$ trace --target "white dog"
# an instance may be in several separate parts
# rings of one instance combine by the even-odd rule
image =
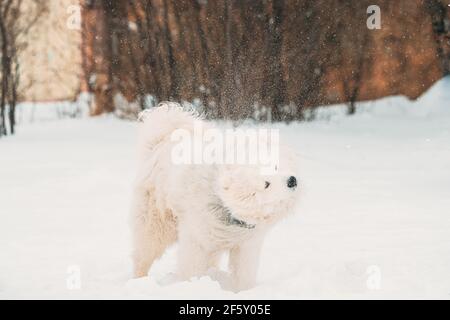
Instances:
[[[296,172],[296,162],[290,150],[280,147],[280,163],[276,174],[263,176],[256,165],[210,164],[174,164],[172,156],[176,144],[171,137],[175,130],[180,129],[190,132],[194,132],[194,123],[201,121],[205,126],[214,127],[173,103],[165,103],[141,116],[140,162],[134,194],[132,213],[134,275],[136,277],[146,276],[153,262],[161,256],[169,246],[178,240],[179,244],[177,274],[182,280],[205,274],[211,268],[215,268],[222,253],[229,251],[229,264],[233,288],[237,291],[250,288],[255,284],[261,246],[265,235],[269,227],[292,211],[298,195]]]

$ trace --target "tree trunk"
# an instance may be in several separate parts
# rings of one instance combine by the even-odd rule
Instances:
[[[169,27],[169,5],[167,0],[163,0],[163,4],[164,16],[163,14],[164,29],[163,34],[166,42],[167,50],[167,60],[169,71],[170,84],[169,89],[169,99],[179,100],[179,89],[178,76],[177,65],[174,56],[174,45],[171,33],[171,29]]]
[[[10,69],[10,60],[8,50],[8,38],[6,30],[5,21],[2,15],[4,13],[0,11],[0,27],[1,45],[2,43],[1,50],[1,86],[0,109],[0,136],[7,135],[5,113],[6,105],[9,85]]]
[[[209,109],[209,101],[210,97],[216,98],[218,90],[216,89],[217,85],[211,76],[210,67],[209,50],[207,42],[207,37],[203,28],[203,24],[200,15],[201,11],[201,7],[198,0],[191,0],[192,2],[195,27],[194,29],[198,35],[200,44],[201,65],[203,66],[205,84],[204,82],[203,85],[205,89],[202,96],[203,104],[206,110],[204,111],[208,113]],[[211,93],[207,94],[208,89]]]
[[[266,97],[265,101],[267,102],[272,114],[272,120],[279,121],[281,120],[281,113],[279,109],[285,102],[285,95],[286,87],[284,79],[281,54],[283,41],[281,27],[282,29],[283,18],[284,0],[272,0],[270,11],[267,15],[266,24],[267,22],[267,42],[266,57],[268,70],[263,91],[263,97]]]
[[[114,112],[114,107],[112,93],[113,85],[112,72],[113,54],[112,56],[113,49],[111,33],[111,11],[113,4],[108,0],[99,0],[85,10],[92,10],[90,17],[90,22],[82,24],[87,28],[92,28],[95,30],[83,30],[93,35],[92,44],[92,70],[88,70],[87,77],[94,95],[93,103],[91,106],[91,115],[95,116],[103,113]]]
[[[443,76],[450,75],[450,15],[447,3],[437,0],[430,0],[425,3],[431,18],[434,37],[436,45],[436,53],[439,58],[441,62],[441,67]]]

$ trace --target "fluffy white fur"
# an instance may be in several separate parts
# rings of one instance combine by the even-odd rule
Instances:
[[[292,211],[298,195],[299,188],[287,188],[287,179],[291,176],[297,176],[295,166],[296,162],[292,152],[280,146],[280,167],[276,175],[262,176],[256,166],[230,165],[174,165],[171,160],[171,151],[174,144],[171,140],[171,133],[176,129],[182,128],[193,131],[193,122],[199,118],[172,103],[166,103],[141,116],[140,151],[140,162],[134,194],[132,213],[134,277],[146,276],[153,262],[161,256],[168,247],[179,240],[177,275],[182,279],[187,279],[204,274],[211,268],[216,267],[220,257],[224,252],[229,251],[229,264],[233,288],[237,291],[250,288],[255,284],[260,252],[264,237],[269,227]],[[209,127],[213,124],[205,122]],[[266,188],[266,182],[271,184]]]

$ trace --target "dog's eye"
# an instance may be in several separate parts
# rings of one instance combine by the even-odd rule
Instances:
[[[270,186],[270,182],[266,181],[265,182],[265,189],[266,189]]]

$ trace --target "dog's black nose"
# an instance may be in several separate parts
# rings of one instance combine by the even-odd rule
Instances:
[[[295,188],[297,185],[297,179],[293,176],[292,176],[287,180],[287,184],[288,188]]]

